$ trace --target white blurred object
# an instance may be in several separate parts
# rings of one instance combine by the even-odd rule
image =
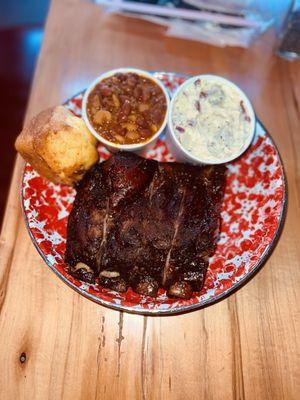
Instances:
[[[196,40],[222,47],[229,46],[234,46],[247,48],[259,34],[257,29],[249,28],[246,27],[238,29],[234,28],[225,28],[209,22],[190,25],[182,21],[178,21],[174,24],[170,24],[166,34],[169,36],[192,40]]]
[[[210,1],[196,0],[175,0],[171,1],[165,0],[152,1],[100,0],[95,0],[96,3],[105,7],[107,11],[111,12],[120,13],[133,17],[143,19],[165,26],[167,30],[166,34],[169,36],[192,40],[200,41],[220,46],[231,46],[248,47],[253,41],[258,36],[267,29],[273,23],[273,19],[268,16],[264,16],[261,11],[261,5],[257,1],[249,0],[214,0]]]
[[[186,3],[193,6],[197,8],[201,8],[213,11],[216,11],[228,13],[240,13],[242,9],[247,9],[253,2],[253,0],[215,0],[211,1],[199,0],[183,0],[183,3]]]

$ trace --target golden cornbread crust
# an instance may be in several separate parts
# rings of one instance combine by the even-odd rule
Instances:
[[[97,141],[91,134],[82,119],[73,115],[71,111],[62,106],[58,106],[44,110],[36,116],[25,126],[23,130],[17,138],[15,144],[16,149],[22,156],[40,175],[55,183],[73,185],[82,178],[85,172],[93,166],[98,161],[99,157],[96,147]]]

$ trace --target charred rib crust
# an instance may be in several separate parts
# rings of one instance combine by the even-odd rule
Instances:
[[[151,160],[147,160],[131,153],[119,152],[107,161],[97,165],[87,173],[79,185],[73,208],[70,214],[67,230],[67,245],[65,260],[70,267],[70,274],[77,263],[81,262],[92,268],[97,278],[102,270],[119,272],[119,279],[103,277],[99,280],[107,287],[123,290],[130,285],[140,293],[155,296],[158,287],[171,288],[170,294],[188,298],[191,294],[191,289],[198,291],[202,289],[208,264],[208,258],[214,253],[219,229],[221,205],[225,186],[225,167],[221,166],[205,167],[193,166],[175,163],[161,163]]]

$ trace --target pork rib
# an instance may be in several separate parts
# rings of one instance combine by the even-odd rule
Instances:
[[[67,229],[67,245],[65,259],[71,274],[84,281],[92,282],[98,277],[101,285],[120,291],[125,291],[129,285],[138,293],[155,296],[159,287],[166,288],[171,296],[186,298],[190,297],[193,290],[198,291],[202,289],[208,264],[208,258],[214,253],[219,229],[221,206],[225,183],[225,167],[219,166],[201,167],[175,163],[160,163],[156,161],[144,159],[132,153],[119,152],[107,161],[97,165],[87,173],[79,185],[73,208],[70,214]]]

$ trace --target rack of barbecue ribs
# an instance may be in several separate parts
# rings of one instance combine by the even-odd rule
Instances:
[[[127,152],[119,152],[106,161],[98,164],[88,171],[77,187],[77,194],[68,221],[65,260],[72,275],[83,281],[92,283],[96,281],[101,285],[120,292],[126,291],[129,286],[138,293],[155,297],[160,287],[166,289],[169,296],[189,299],[194,291],[200,291],[203,286],[210,256],[214,253],[219,232],[221,207],[224,193],[226,166],[197,166],[175,163],[161,163],[154,160],[148,160]]]

